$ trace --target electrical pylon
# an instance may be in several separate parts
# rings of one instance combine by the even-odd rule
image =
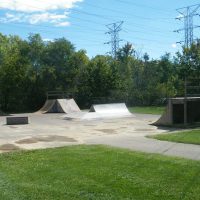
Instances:
[[[119,33],[122,29],[121,30],[122,24],[125,22],[121,21],[119,22],[118,22],[106,25],[106,26],[109,30],[110,31],[106,32],[106,34],[110,34],[111,36],[111,41],[104,43],[107,44],[111,44],[111,52],[109,52],[115,59],[117,56],[117,52],[119,48],[119,44],[121,40],[122,41],[119,37]]]
[[[184,46],[187,48],[188,48],[193,44],[194,40],[194,29],[199,28],[200,28],[200,26],[194,25],[194,17],[196,16],[200,16],[198,13],[199,7],[200,9],[200,4],[196,4],[196,5],[189,6],[177,9],[177,12],[181,15],[176,18],[176,19],[180,20],[184,19],[184,28],[174,31],[180,33],[178,32],[184,31],[185,39],[186,40],[182,41],[176,43],[182,43],[184,42]]]

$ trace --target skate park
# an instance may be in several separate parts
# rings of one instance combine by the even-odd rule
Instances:
[[[167,126],[173,124],[173,115],[168,113],[173,113],[170,105],[175,101],[175,103],[180,102],[180,99],[171,99],[166,107],[166,111],[162,116],[149,114],[138,114],[129,112],[129,111],[125,103],[117,103],[109,104],[91,105],[90,110],[80,110],[74,99],[47,99],[41,109],[34,113],[18,114],[13,114],[10,116],[0,116],[0,123],[1,128],[0,139],[0,153],[24,150],[30,150],[39,149],[60,147],[72,145],[95,145],[100,144],[123,148],[145,152],[162,154],[187,158],[191,159],[200,160],[200,148],[198,145],[186,144],[175,144],[171,142],[154,140],[156,139],[146,138],[148,136],[173,132],[181,129]],[[8,118],[13,118],[20,119],[24,117],[26,116],[28,120],[26,124],[19,124],[15,123],[12,125],[6,125]],[[166,127],[161,126],[157,126],[154,124],[167,125]]]
[[[190,1],[150,1],[112,0],[108,1],[76,0],[45,1],[39,0],[10,0],[0,2],[1,20],[0,47],[0,200],[161,200],[200,200],[200,31],[200,2]]]

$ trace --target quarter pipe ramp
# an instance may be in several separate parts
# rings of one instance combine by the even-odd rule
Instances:
[[[157,122],[153,123],[153,125],[162,126],[164,126],[181,125],[185,123],[188,124],[200,123],[200,97],[191,97],[183,98],[185,97],[180,97],[178,98],[171,98],[168,100],[168,104],[165,112]]]
[[[80,112],[80,109],[74,100],[75,99],[53,99],[51,100],[46,100],[45,104],[44,105],[37,113],[44,113],[42,114],[49,113],[69,113]]]

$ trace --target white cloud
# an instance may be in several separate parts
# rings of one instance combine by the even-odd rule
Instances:
[[[55,23],[55,24],[59,23],[63,20],[65,20],[69,17],[65,14],[59,14],[44,12],[46,13],[36,14],[31,15],[27,18],[29,18],[29,22],[32,24],[42,23],[44,22]]]
[[[69,19],[67,13],[62,14],[58,14],[54,13],[44,12],[45,13],[30,14],[18,13],[14,14],[10,13],[6,13],[4,18],[1,18],[1,22],[5,23],[12,22],[27,22],[31,24],[48,23],[50,23],[56,26],[68,26],[71,24],[65,20]]]
[[[63,27],[71,25],[70,24],[70,23],[66,21],[67,22],[61,22],[56,24],[55,26],[59,27]]]
[[[31,24],[48,23],[53,24],[54,26],[65,27],[63,26],[68,26],[71,24],[67,21],[69,14],[69,10],[75,6],[77,2],[81,2],[84,0],[27,0],[29,1],[23,0],[0,0],[0,8],[3,9],[8,10],[4,17],[0,17],[0,22],[4,23],[13,22],[27,22]]]
[[[22,22],[22,19],[25,20],[25,18],[24,14],[18,14],[6,13],[5,16],[0,18],[0,22],[2,23],[15,22]]]
[[[84,0],[27,0],[0,0],[0,8],[19,12],[26,12],[24,13],[31,12],[42,12],[55,10],[64,9],[69,9],[74,7],[77,2],[81,2]]]
[[[174,48],[177,48],[177,44],[175,43],[171,45],[173,49]]]
[[[4,19],[6,23],[6,21],[12,22],[16,22],[20,21],[23,17],[25,15],[21,14],[15,15],[10,13],[6,13],[6,14]]]

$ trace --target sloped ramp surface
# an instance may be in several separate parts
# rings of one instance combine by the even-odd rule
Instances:
[[[75,99],[56,99],[52,100],[47,100],[44,105],[38,112],[39,113],[44,113],[42,114],[49,113],[67,113],[80,112],[80,110],[78,106],[74,100]]]
[[[43,106],[38,112],[39,113],[46,113],[50,110],[51,110],[54,105],[56,102],[56,100],[46,100],[45,104]]]
[[[167,105],[164,113],[160,118],[160,119],[157,120],[159,121],[154,122],[153,125],[160,126],[169,126],[173,124],[173,115],[172,104],[170,100]]]
[[[121,104],[106,104],[94,105],[90,108],[89,112],[83,112],[67,114],[68,115],[62,116],[65,118],[63,119],[74,120],[91,120],[106,119],[130,117],[134,117],[134,115],[130,113],[125,104],[123,103]]]
[[[126,103],[117,103],[115,104],[104,104],[96,105],[92,105],[90,109],[90,112],[95,112],[101,114],[110,114],[125,115],[131,115],[131,114],[127,108],[125,104]]]
[[[59,99],[57,100],[59,107],[60,105],[61,110],[60,111],[64,113],[67,113],[80,112],[80,109],[74,100],[75,99]]]

